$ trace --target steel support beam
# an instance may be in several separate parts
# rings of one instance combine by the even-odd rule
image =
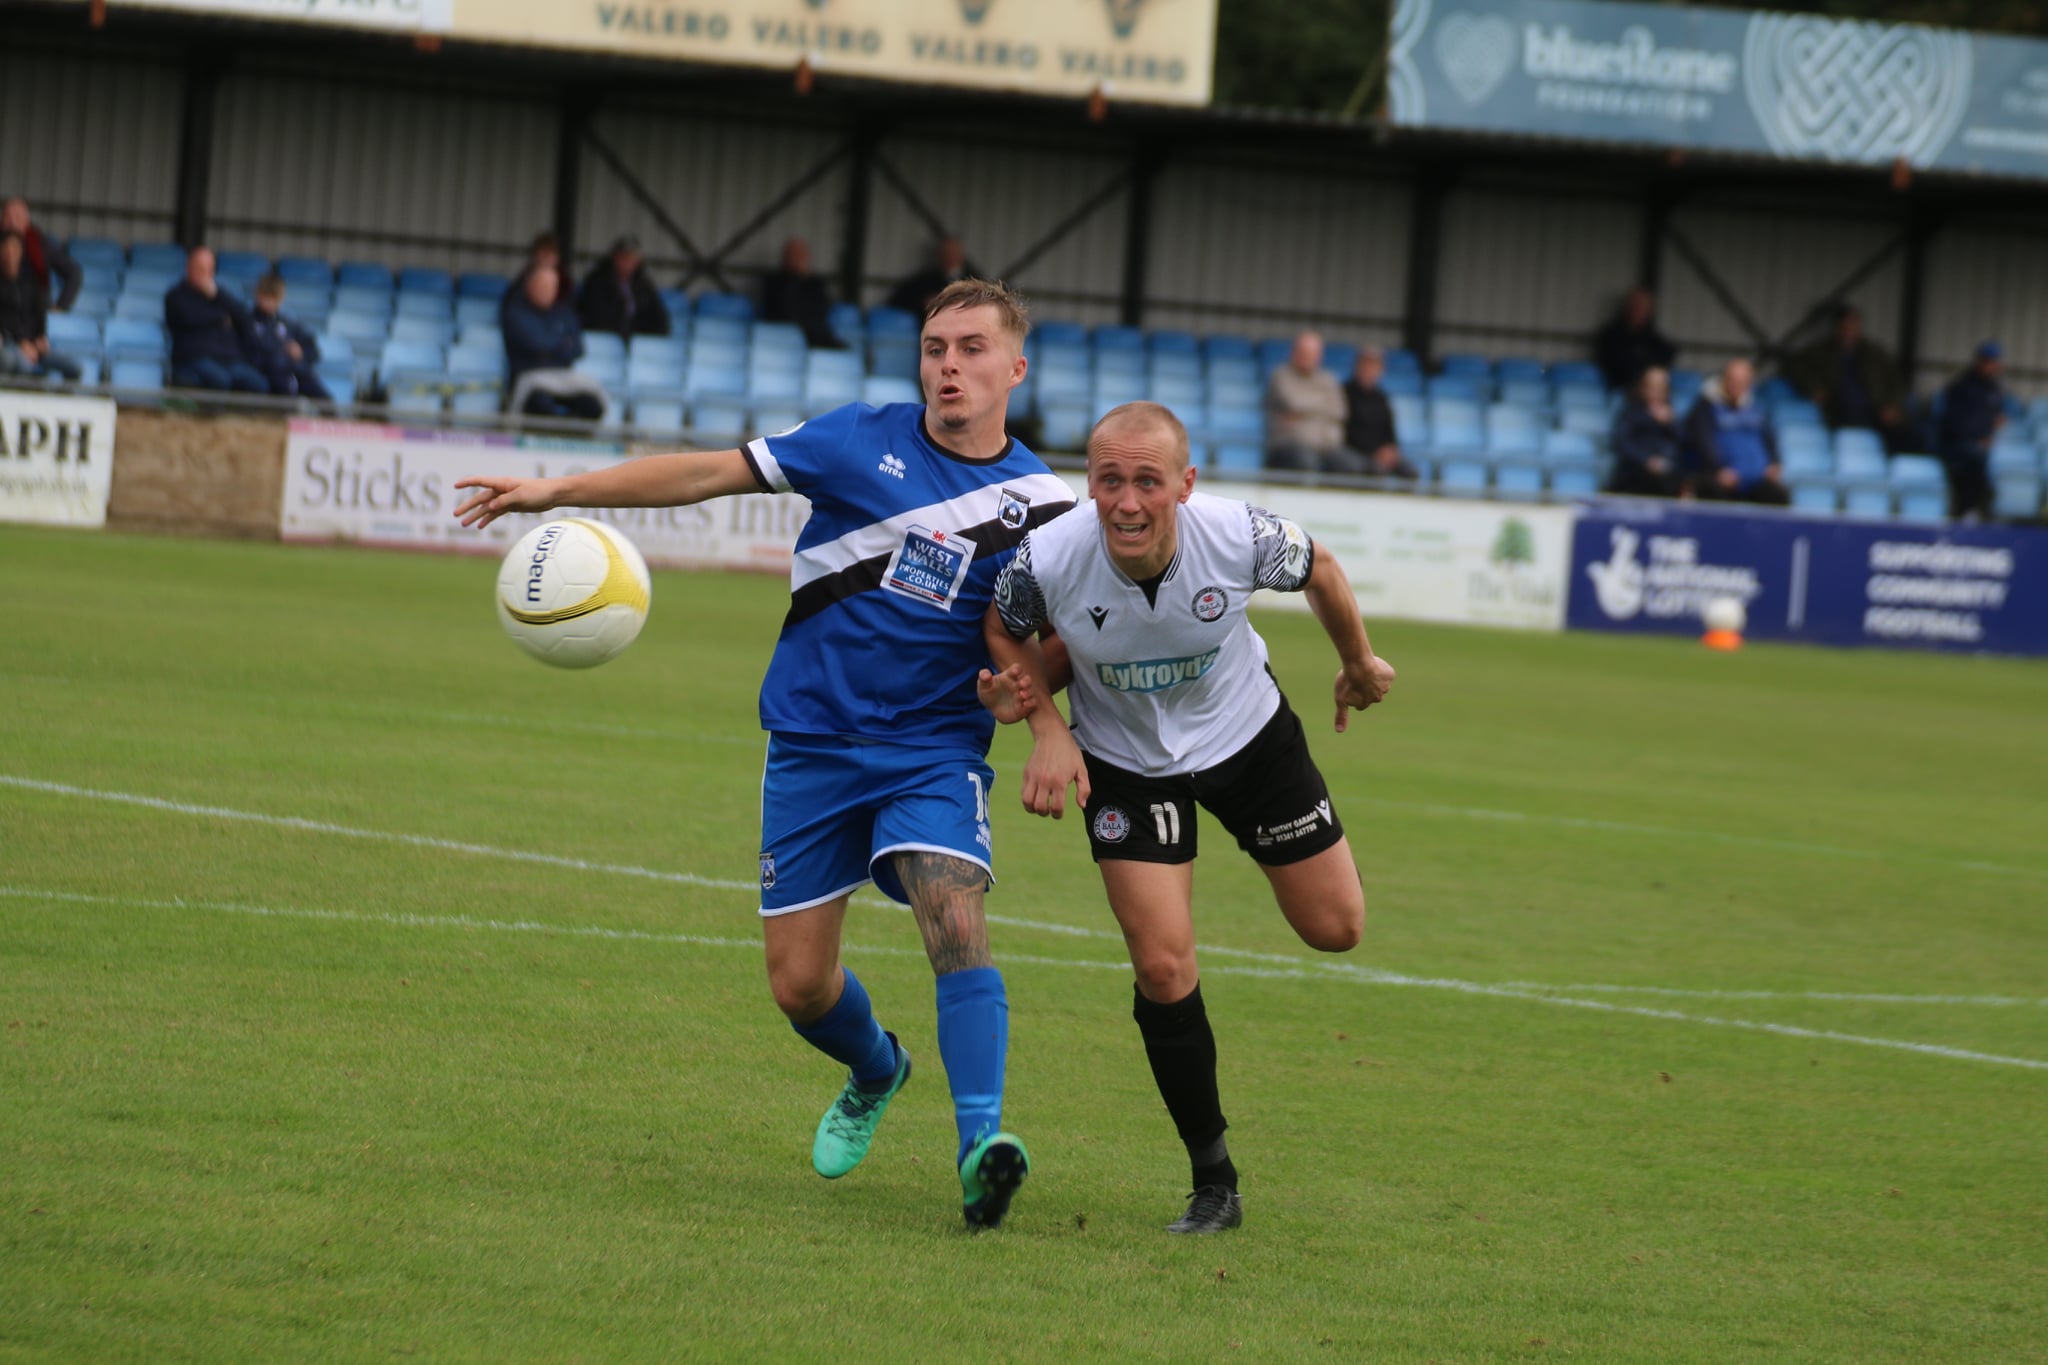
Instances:
[[[188,63],[184,73],[175,215],[175,238],[187,250],[205,244],[215,115],[218,90],[223,72],[221,64],[213,58],[201,58]]]
[[[1165,164],[1167,153],[1162,143],[1143,144],[1133,152],[1128,171],[1129,195],[1126,209],[1122,293],[1120,317],[1124,326],[1143,327],[1148,286],[1147,270],[1155,183]]]
[[[863,124],[855,128],[850,141],[848,187],[839,261],[840,298],[859,307],[864,304],[867,246],[877,160],[881,131],[875,124]]]
[[[575,272],[574,251],[579,212],[582,169],[582,144],[588,132],[592,111],[592,100],[582,91],[571,91],[564,96],[557,109],[557,150],[553,202],[553,229],[558,241],[562,267],[572,278]]]
[[[1424,167],[1414,182],[1409,233],[1408,280],[1402,329],[1404,346],[1426,367],[1433,362],[1445,202],[1454,182],[1454,174],[1444,170]]]

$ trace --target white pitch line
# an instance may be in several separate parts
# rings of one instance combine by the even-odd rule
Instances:
[[[1638,994],[1684,998],[1742,1000],[1796,1001],[1922,1005],[1950,1005],[1996,1007],[2048,1007],[2048,998],[1989,995],[1960,995],[1693,988],[1612,984],[1557,984],[1517,981],[1498,983],[1502,988],[1565,993]]]
[[[2048,1072],[2048,1061],[1986,1053],[1941,1045],[1842,1033],[1767,1022],[1730,1019],[1575,998],[1449,979],[1414,977],[1368,970],[1237,967],[1208,968],[1214,974],[1290,979],[1338,979],[1367,984],[1425,988],[1706,1026],[1759,1032]],[[0,886],[0,897],[155,909],[202,910],[266,917],[529,933],[696,946],[754,948],[756,940],[684,934],[664,934],[590,926],[562,926],[533,921],[502,921],[453,916],[380,914],[242,905],[234,903],[116,897]],[[1003,963],[1090,970],[1128,970],[1127,962],[1080,960],[1005,953]],[[847,942],[842,946],[850,953],[922,958],[921,950]]]
[[[1633,834],[1829,857],[1876,861],[1899,861],[2036,880],[2048,880],[2048,869],[2029,868],[1978,860],[1959,860],[1892,849],[1864,849],[1704,830],[1549,814],[1387,799],[1362,795],[1354,790],[1337,789],[1345,804],[1360,804],[1430,816],[1498,823],[1527,823],[1607,833]]]
[[[583,871],[600,872],[717,889],[757,890],[756,882],[701,877],[695,874],[662,871],[631,865],[602,863],[523,850],[502,848],[423,835],[365,829],[328,822],[187,803],[143,795],[86,788],[0,773],[0,786],[130,805],[180,814],[271,826],[309,832],[499,858]]]
[[[0,784],[50,794],[134,805],[155,810],[420,847],[723,890],[756,892],[757,883],[586,860],[400,832],[370,830],[302,818],[199,805],[132,793],[114,792],[1,774]],[[1992,1005],[2042,1003],[2004,997],[1841,995],[1827,993],[1691,991],[1678,988],[1595,985],[1554,986],[1541,983],[1512,982],[1488,989],[1557,993],[1562,991],[1695,995],[1705,998],[1852,1000],[1891,1003]],[[1391,985],[1414,984],[1422,979],[1370,967],[1207,944],[1200,949],[1204,954],[1267,964],[1301,974],[1337,972]],[[1118,932],[988,913],[989,923],[1071,937],[1123,943]],[[906,908],[878,897],[860,896],[856,903],[904,912]]]

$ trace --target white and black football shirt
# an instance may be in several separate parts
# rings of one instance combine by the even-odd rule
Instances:
[[[1098,513],[1090,504],[1032,530],[996,582],[994,600],[1007,631],[1021,640],[1049,622],[1062,636],[1074,669],[1069,692],[1073,731],[1086,752],[1147,777],[1182,774],[1214,767],[1251,741],[1279,707],[1279,690],[1267,668],[1267,649],[1244,615],[1254,588],[1300,592],[1307,584],[1313,564],[1313,543],[1297,523],[1246,503],[1197,492],[1178,508],[1176,554],[1150,593],[1116,566],[1105,545]]]

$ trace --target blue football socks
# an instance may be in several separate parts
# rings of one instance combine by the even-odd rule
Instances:
[[[850,968],[844,971],[844,989],[838,1001],[824,1015],[808,1023],[791,1023],[795,1032],[818,1050],[849,1068],[856,1083],[865,1088],[885,1088],[894,1077],[898,1064],[896,1046],[875,1020],[869,996]],[[1000,1089],[1000,1061],[997,1072]]]
[[[1008,1006],[1001,972],[992,966],[947,973],[936,978],[938,1043],[953,1096],[959,1139],[956,1167],[977,1140],[1000,1130],[1007,1040]]]

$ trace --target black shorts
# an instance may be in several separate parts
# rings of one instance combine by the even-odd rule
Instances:
[[[1247,745],[1215,767],[1187,774],[1148,778],[1084,753],[1092,794],[1084,810],[1093,858],[1171,864],[1190,863],[1197,854],[1196,805],[1208,809],[1256,862],[1276,866],[1300,862],[1335,845],[1345,836],[1331,804],[1327,786],[1310,753],[1300,721],[1283,696],[1276,714]]]

